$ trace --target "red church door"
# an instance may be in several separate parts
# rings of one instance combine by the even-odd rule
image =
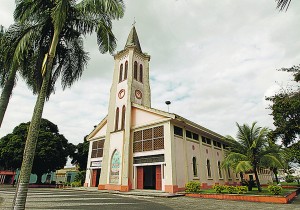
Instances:
[[[158,165],[156,167],[156,185],[155,189],[157,190],[161,190],[162,189],[162,185],[161,172],[161,167],[162,166]]]
[[[143,167],[137,167],[137,189],[143,189],[144,187],[144,179],[143,181],[144,177],[144,172]]]

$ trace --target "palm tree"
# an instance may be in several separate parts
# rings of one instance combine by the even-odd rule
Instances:
[[[122,0],[83,0],[76,4],[76,0],[18,0],[15,12],[15,17],[16,21],[25,24],[38,22],[45,15],[50,15],[53,27],[53,31],[50,41],[50,46],[48,52],[45,56],[41,71],[43,78],[42,83],[35,106],[31,122],[29,129],[25,147],[19,181],[13,205],[15,209],[24,209],[26,201],[29,180],[33,161],[40,123],[45,102],[51,83],[52,68],[55,63],[56,52],[60,41],[64,35],[70,33],[71,31],[76,32],[80,36],[89,34],[95,31],[97,35],[97,42],[101,53],[110,52],[112,54],[116,46],[116,40],[112,32],[112,25],[111,20],[121,18],[124,13],[124,5]],[[61,79],[65,79],[67,85],[71,85],[68,75],[63,75]],[[76,72],[70,71],[71,76]]]
[[[265,127],[263,128],[256,126],[256,121],[250,126],[246,124],[241,126],[237,122],[238,132],[235,140],[232,136],[225,136],[225,141],[231,142],[230,143],[229,151],[226,154],[223,163],[222,162],[223,167],[232,167],[236,173],[241,172],[246,172],[253,171],[254,173],[259,193],[262,191],[258,175],[258,170],[261,168],[280,166],[282,165],[278,159],[279,152],[277,145],[270,145],[267,137],[269,129]]]
[[[286,12],[291,2],[291,0],[276,0],[277,2],[277,7],[280,11],[284,11],[282,10],[286,9]]]
[[[3,36],[0,48],[1,53],[0,66],[1,71],[0,84],[3,88],[0,100],[0,126],[1,126],[15,82],[17,72],[19,72],[32,90],[34,94],[38,93],[40,89],[42,81],[41,68],[43,58],[49,47],[53,28],[51,24],[51,17],[46,18],[44,15],[43,24],[31,24],[21,25],[16,23],[9,27],[9,28]],[[53,92],[55,83],[59,76],[62,75],[62,79],[61,83],[64,89],[71,86],[81,75],[86,65],[89,58],[86,52],[84,51],[82,38],[79,36],[78,32],[69,30],[67,34],[64,34],[63,39],[58,43],[57,50],[57,55],[54,61],[55,64],[51,78],[50,87],[47,93],[47,98],[49,98],[51,93]]]

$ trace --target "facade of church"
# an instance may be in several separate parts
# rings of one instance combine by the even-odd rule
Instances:
[[[173,193],[184,189],[186,183],[190,181],[200,181],[203,188],[209,187],[214,184],[236,184],[240,182],[239,177],[230,170],[221,168],[221,163],[224,157],[227,145],[219,134],[190,121],[178,115],[151,108],[151,94],[149,80],[149,66],[150,56],[142,51],[135,27],[133,27],[129,35],[124,49],[114,56],[115,63],[108,110],[108,114],[95,128],[88,137],[90,144],[85,186],[101,189],[127,191],[134,189],[149,189],[160,190]]]

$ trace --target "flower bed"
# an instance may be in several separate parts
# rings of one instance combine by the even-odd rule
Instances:
[[[238,200],[255,202],[259,202],[278,203],[285,204],[290,202],[297,194],[297,190],[296,190],[284,196],[259,195],[252,195],[246,194],[248,195],[240,194],[209,194],[193,193],[189,193],[185,194],[185,196],[192,197],[207,198],[225,200]]]

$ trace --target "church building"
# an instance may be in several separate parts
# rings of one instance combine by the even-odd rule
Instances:
[[[235,184],[240,182],[239,176],[229,169],[220,168],[227,146],[226,142],[222,140],[223,136],[176,114],[155,109],[151,107],[151,92],[149,80],[149,68],[150,56],[142,51],[138,36],[135,28],[133,25],[123,50],[114,55],[114,69],[107,116],[95,127],[88,137],[90,143],[85,186],[90,187],[96,187],[100,190],[109,190],[128,191],[134,189],[150,189],[173,193],[184,190],[185,184],[191,181],[199,181],[204,189],[217,183],[222,184]]]

